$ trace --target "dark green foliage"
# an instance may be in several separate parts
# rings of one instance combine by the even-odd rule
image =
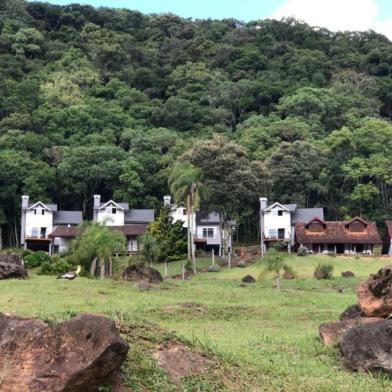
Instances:
[[[58,256],[53,256],[50,260],[46,260],[42,262],[41,267],[39,273],[43,275],[59,275],[75,269],[73,265],[68,261],[70,260],[66,258],[62,258]]]
[[[215,264],[214,265],[210,265],[208,268],[208,272],[220,272],[220,268],[219,265]]]
[[[83,209],[86,219],[90,218],[93,193],[131,203],[130,207],[149,207],[158,210],[163,196],[168,193],[168,178],[177,159],[193,147],[188,160],[202,170],[207,190],[213,189],[203,206],[230,214],[238,223],[238,239],[252,243],[257,235],[257,201],[261,194],[283,202],[296,202],[305,206],[326,206],[329,219],[342,219],[359,214],[379,222],[392,214],[392,187],[390,178],[392,127],[392,71],[391,42],[375,32],[335,33],[313,28],[292,18],[284,21],[264,20],[240,25],[233,20],[190,20],[171,15],[147,15],[123,9],[96,8],[82,5],[60,6],[45,3],[9,0],[0,2],[0,227],[5,246],[18,246],[16,230],[20,222],[20,194],[29,194],[32,199],[56,202],[63,209]],[[214,154],[213,146],[222,145],[222,154]]]
[[[297,255],[303,257],[309,255],[309,249],[301,244],[297,251]]]
[[[51,261],[51,257],[45,252],[41,251],[37,251],[27,255],[24,255],[23,258],[26,268],[35,268],[40,266],[45,263],[50,263]]]
[[[159,251],[158,261],[173,261],[181,259],[187,253],[187,240],[186,233],[184,230],[180,221],[173,223],[173,219],[170,215],[170,209],[164,206],[160,211],[154,222],[150,223],[148,227],[148,235],[156,239]]]

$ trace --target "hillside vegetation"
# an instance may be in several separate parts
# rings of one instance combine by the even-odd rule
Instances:
[[[310,206],[326,206],[327,218],[338,219],[359,214],[379,222],[392,215],[391,196],[392,124],[392,43],[383,36],[372,32],[333,33],[325,29],[314,28],[294,20],[277,21],[269,20],[244,23],[234,20],[190,20],[171,15],[145,15],[131,10],[99,8],[74,4],[62,7],[43,3],[18,0],[0,0],[0,223],[5,244],[16,244],[21,193],[29,194],[32,199],[57,202],[61,209],[83,209],[86,219],[91,213],[92,194],[97,193],[129,202],[132,207],[157,207],[168,190],[167,181],[174,163],[181,157],[210,170],[213,179],[223,181],[238,158],[249,161],[260,182],[246,198],[246,204],[233,195],[231,208],[227,208],[237,221],[239,240],[252,240],[257,234],[257,200],[262,194],[280,201]],[[212,138],[221,146],[231,142],[219,165],[214,163],[214,149],[199,149]],[[214,187],[228,194],[236,187]],[[198,157],[188,151],[192,147],[199,151]]]

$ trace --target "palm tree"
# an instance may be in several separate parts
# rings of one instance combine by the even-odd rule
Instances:
[[[85,264],[85,266],[89,269],[92,276],[95,276],[98,264],[100,278],[102,279],[106,276],[112,276],[113,270],[113,254],[121,251],[125,249],[126,238],[123,234],[106,226],[100,224],[96,222],[91,222],[82,226],[82,235],[75,240],[72,245],[73,255],[77,260]]]
[[[140,241],[142,245],[142,250],[141,252],[144,259],[152,267],[153,263],[154,263],[158,260],[159,254],[159,249],[157,241],[153,236],[147,234],[143,236],[142,236],[140,240]]]
[[[199,207],[204,190],[202,182],[202,170],[189,163],[180,162],[176,164],[173,169],[169,178],[169,184],[171,192],[174,198],[175,203],[179,203],[183,202],[186,206],[187,216],[188,251],[188,262],[192,262],[192,268],[194,273],[197,273],[194,245],[194,234],[193,221],[195,209]]]

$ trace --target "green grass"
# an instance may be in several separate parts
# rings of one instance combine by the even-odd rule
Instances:
[[[218,273],[201,273],[186,281],[169,279],[151,291],[140,292],[131,284],[120,281],[102,281],[79,278],[73,281],[64,281],[51,277],[33,275],[27,280],[0,281],[0,311],[27,316],[36,316],[48,321],[55,322],[66,319],[80,312],[92,312],[106,315],[131,327],[131,353],[124,371],[126,383],[135,391],[173,391],[177,390],[198,391],[216,391],[220,390],[251,391],[392,391],[392,381],[382,376],[350,373],[344,369],[336,349],[323,347],[318,338],[318,327],[320,323],[336,319],[345,308],[356,301],[355,288],[359,282],[382,266],[391,263],[386,259],[315,256],[301,257],[291,256],[287,261],[298,275],[295,280],[283,281],[281,292],[272,288],[273,282],[269,279],[243,287],[240,279],[248,273],[257,278],[262,266],[257,264],[246,268],[223,269]],[[151,358],[151,345],[166,339],[169,335],[184,340],[219,361],[212,372],[204,376],[186,378],[178,385],[172,384]],[[330,280],[317,280],[312,277],[314,269],[319,262],[334,264],[334,278]],[[340,272],[350,270],[356,274],[355,278],[340,278]],[[180,306],[188,301],[199,305],[196,309]],[[172,267],[176,274],[181,263],[173,263]],[[209,258],[201,260],[199,264],[210,262]],[[343,293],[338,292],[338,288],[345,288]]]

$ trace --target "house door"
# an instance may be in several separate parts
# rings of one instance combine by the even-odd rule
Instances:
[[[40,237],[42,238],[46,238],[46,227],[42,227],[40,231]]]
[[[278,239],[284,239],[285,237],[285,229],[278,229]]]

